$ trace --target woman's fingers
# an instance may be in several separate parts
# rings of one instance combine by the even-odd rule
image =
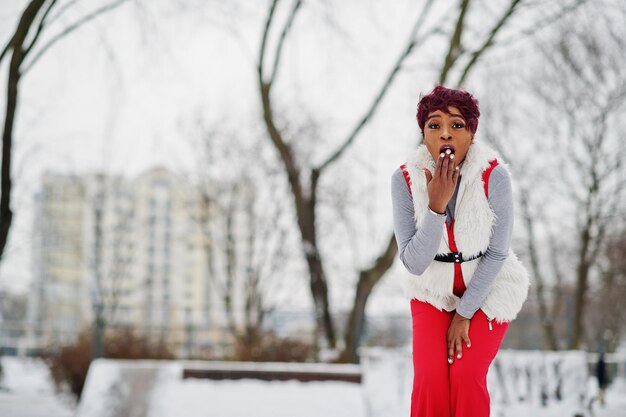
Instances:
[[[462,358],[462,340],[461,336],[458,336],[454,339],[450,339],[448,342],[448,361],[451,365],[454,362],[455,356],[457,360]],[[456,350],[456,355],[454,354]]]
[[[436,164],[434,172],[432,176],[433,179],[445,179],[455,181],[458,176],[458,168],[454,160],[454,154],[441,153],[438,158]]]
[[[462,357],[462,348],[461,337],[457,337],[455,344],[456,350],[457,355],[456,356],[457,359],[461,359]]]
[[[461,359],[463,355],[463,342],[467,348],[471,348],[471,342],[469,336],[469,324],[470,320],[464,318],[457,314],[456,314],[448,330],[447,337],[447,356],[449,364],[452,365],[455,359]]]
[[[448,156],[449,160],[447,175],[447,177],[450,181],[454,181],[454,173],[456,169],[456,165],[454,162],[454,155],[452,154]]]
[[[449,178],[449,174],[448,169],[449,171],[450,160],[448,155],[443,156],[442,171],[441,175],[442,179],[447,179]]]
[[[454,154],[446,154],[442,157],[439,158],[443,160],[442,162],[441,175],[442,179],[447,179],[453,181],[454,184],[456,184],[456,179],[458,176],[458,167],[453,159],[455,158]]]
[[[448,361],[451,365],[456,357],[456,359],[461,359],[463,355],[463,342],[467,348],[471,348],[471,342],[468,336],[464,335],[456,336],[456,339],[450,340],[448,342]]]
[[[467,348],[470,348],[471,346],[471,340],[470,340],[468,335],[462,335],[463,341],[465,342],[465,346],[466,344]]]
[[[462,347],[464,341],[466,347],[469,348],[471,347],[471,342],[468,335],[466,334],[461,334],[456,340],[456,351],[457,355],[456,358],[461,360],[462,356]]]
[[[454,191],[456,184],[456,179],[459,175],[456,169],[456,165],[452,154],[440,153],[435,166],[434,173],[424,169],[425,177],[428,190],[431,208],[443,207],[445,211],[445,206],[448,202]]]
[[[441,153],[438,159],[436,164],[434,176],[437,178],[441,177],[442,173],[442,166],[444,159],[444,155],[445,154]]]
[[[459,167],[455,164],[454,164],[452,176],[452,180],[454,184],[456,184],[459,174]]]

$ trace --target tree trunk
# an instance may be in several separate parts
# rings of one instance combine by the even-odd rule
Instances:
[[[300,173],[291,149],[287,143],[283,140],[282,136],[274,122],[270,99],[271,84],[267,83],[260,79],[260,90],[262,102],[264,122],[271,140],[278,151],[285,168],[294,201],[298,226],[301,234],[304,254],[308,266],[310,277],[310,287],[315,307],[316,324],[319,332],[324,332],[329,347],[333,349],[336,345],[336,337],[328,299],[328,287],[322,261],[317,243],[315,228],[315,216],[316,192],[319,175],[319,171],[312,170],[311,177],[310,196],[306,196],[302,188]]]
[[[534,220],[530,212],[528,204],[530,197],[527,191],[523,189],[521,203],[528,236],[527,242],[530,260],[531,268],[537,284],[535,287],[536,289],[539,316],[545,342],[550,349],[555,350],[559,349],[555,331],[553,318],[548,311],[547,303],[545,299],[545,295],[544,278],[539,265],[539,257],[537,252]]]
[[[328,292],[327,279],[319,252],[315,231],[315,196],[316,180],[313,178],[311,191],[312,195],[311,199],[304,198],[305,203],[303,208],[298,211],[298,223],[302,237],[303,249],[310,275],[310,287],[314,302],[315,308],[315,314],[318,332],[323,332],[329,348],[335,348],[336,344],[336,336],[328,298]]]
[[[16,30],[7,48],[12,50],[7,85],[7,100],[4,126],[3,130],[2,157],[0,191],[0,259],[2,259],[7,242],[13,214],[10,207],[11,189],[12,191],[11,170],[12,146],[13,131],[19,92],[20,68],[24,59],[24,43],[31,27],[38,13],[44,4],[46,0],[32,0],[24,11],[21,17]]]
[[[572,326],[572,333],[569,346],[570,349],[579,349],[581,340],[583,336],[583,320],[584,314],[589,271],[591,266],[588,260],[588,249],[591,238],[589,220],[581,235],[581,248],[579,252],[579,257],[576,276],[577,281],[575,299],[574,316]]]
[[[397,245],[395,240],[395,236],[392,235],[385,252],[379,257],[371,268],[360,272],[353,306],[347,322],[345,339],[346,345],[341,357],[341,362],[348,362],[357,363],[358,359],[357,350],[360,344],[363,330],[365,323],[365,309],[368,298],[375,286],[393,264],[397,251]]]

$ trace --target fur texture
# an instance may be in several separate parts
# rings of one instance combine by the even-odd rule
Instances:
[[[457,247],[464,257],[470,257],[486,251],[496,217],[485,195],[482,174],[494,158],[501,162],[494,150],[484,145],[476,143],[470,146],[461,170],[462,175],[456,202],[454,232]],[[488,317],[501,322],[513,320],[521,309],[528,293],[529,279],[527,271],[511,250],[491,289],[482,308]],[[422,275],[411,275],[406,290],[409,297],[428,302],[438,308],[450,311],[455,309],[460,299],[453,294],[454,274],[454,264],[433,261]],[[435,162],[425,145],[421,145],[407,162],[406,169],[409,174],[414,208],[414,218],[418,228],[428,209],[428,196],[423,168],[427,168],[434,174]],[[468,286],[481,258],[461,264],[465,284]],[[441,254],[450,253],[447,233],[445,229],[437,252]]]

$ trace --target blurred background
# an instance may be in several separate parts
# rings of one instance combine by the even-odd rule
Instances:
[[[100,358],[221,361],[358,363],[354,369],[367,380],[367,365],[390,356],[402,373],[380,378],[401,381],[410,370],[411,321],[402,283],[409,277],[399,260],[392,230],[390,176],[422,141],[415,117],[417,101],[437,84],[466,89],[479,99],[481,116],[476,139],[497,149],[513,175],[516,219],[513,247],[531,273],[531,290],[524,309],[510,327],[502,347],[520,363],[493,385],[521,384],[522,374],[531,388],[522,396],[512,386],[501,402],[511,411],[524,395],[535,413],[597,413],[603,381],[587,389],[587,377],[624,382],[626,298],[626,119],[626,3],[620,0],[412,0],[382,1],[274,0],[18,0],[0,2],[0,105],[3,137],[0,200],[0,414],[27,416],[26,405],[47,391],[60,415],[126,415],[112,410],[88,411],[77,407],[91,361]],[[583,389],[563,393],[564,368],[580,376]],[[370,403],[349,415],[378,415]],[[571,397],[567,410],[549,407]],[[538,351],[547,370],[535,369]],[[406,383],[396,404],[406,401]],[[615,406],[626,417],[626,402]],[[38,374],[32,381],[15,377]],[[615,399],[624,393],[613,385]]]

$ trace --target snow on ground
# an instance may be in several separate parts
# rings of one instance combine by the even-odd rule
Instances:
[[[255,380],[225,381],[212,381],[189,379],[182,381],[167,377],[167,382],[160,384],[153,394],[149,415],[156,417],[165,417],[177,415],[194,416],[253,417],[291,417],[296,415],[300,417],[343,417],[348,415],[357,417],[365,416],[361,387],[357,384],[342,382],[261,381]]]
[[[175,361],[125,361],[97,360],[90,370],[82,401],[76,411],[68,400],[55,395],[47,369],[41,360],[2,357],[5,377],[0,385],[0,417],[110,417],[127,415],[147,417],[208,416],[231,417],[280,417],[284,416],[317,417],[349,416],[360,417],[408,417],[412,374],[409,351],[374,349],[365,352],[362,365],[363,383],[278,381],[181,379],[183,367],[201,367],[203,362]],[[491,369],[488,380],[492,399],[492,417],[573,417],[577,412],[586,417],[626,417],[626,382],[623,378],[614,382],[607,391],[606,406],[602,407],[593,399],[597,392],[596,380],[586,374],[583,352],[523,352],[502,350]],[[285,370],[293,370],[294,364],[271,365],[247,363],[231,365],[238,367],[261,369],[270,366],[283,366]],[[562,400],[555,399],[560,385]],[[591,401],[593,414],[588,410]],[[215,366],[229,366],[222,363]]]
[[[151,417],[195,416],[244,417],[291,417],[295,415],[302,417],[342,417],[346,416],[365,417],[362,385],[343,382],[320,382],[237,380],[216,381],[200,379],[182,379],[184,366],[198,367],[199,362],[175,361],[127,361],[97,360],[90,369],[84,395],[78,410],[78,417],[93,417],[117,415],[145,415]],[[265,369],[271,366],[291,370],[297,369],[297,364],[244,364],[232,363],[234,369]],[[308,369],[314,364],[304,364]],[[223,363],[216,366],[224,368]],[[326,369],[330,366],[322,364]]]
[[[0,392],[0,416],[5,417],[69,417],[73,416],[73,409],[69,406],[62,403],[56,396],[46,396],[31,394]]]
[[[71,399],[66,396],[61,396],[56,394],[47,366],[39,359],[29,358],[1,357],[3,371],[3,375],[0,381],[0,416],[5,417],[69,417],[73,415],[73,407]]]
[[[606,404],[604,407],[597,405],[594,409],[596,412],[595,417],[626,417],[626,380],[622,379],[612,384],[606,395]]]

